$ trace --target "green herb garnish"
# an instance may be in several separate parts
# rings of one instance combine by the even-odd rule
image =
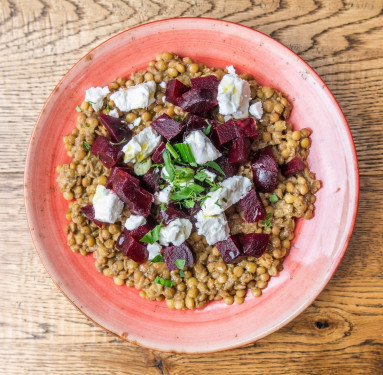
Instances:
[[[162,220],[161,223],[157,225],[154,229],[146,233],[140,240],[140,242],[145,242],[151,244],[153,244],[158,241],[159,237],[159,235],[162,225]]]
[[[178,158],[179,160],[179,154],[177,152],[169,142],[167,142],[166,147],[166,148],[170,153],[173,157],[173,158],[177,160]]]
[[[227,203],[227,200],[224,196],[222,199],[223,202]]]
[[[167,171],[169,180],[171,182],[173,182],[175,178],[175,171],[174,162],[171,157],[170,153],[166,148],[163,152],[163,156],[165,165],[165,170]]]
[[[177,116],[173,118],[174,120],[178,121],[182,121],[183,119],[183,117],[181,116]]]
[[[186,262],[186,260],[184,259],[176,259],[174,263],[180,271],[179,272],[180,276],[183,277],[184,277],[184,273],[183,270],[185,266]]]
[[[202,182],[206,180],[208,177],[208,175],[204,172],[200,171],[196,173],[194,177],[197,180]]]
[[[86,149],[89,150],[91,149],[91,146],[88,142],[84,141],[83,140],[83,144]]]
[[[180,201],[186,199],[190,199],[196,198],[198,194],[202,193],[205,189],[201,186],[195,183],[193,183],[189,185],[185,187],[184,187],[172,194],[170,198],[176,201]]]
[[[209,122],[208,119],[205,119],[206,123],[208,124],[207,128],[205,128],[203,129],[203,133],[206,135],[210,134],[212,126]]]
[[[270,220],[270,219],[272,215],[271,213],[267,213],[266,218],[266,220],[265,220],[260,223],[264,224],[264,228],[265,230],[269,229],[272,225],[272,224]]]
[[[87,102],[91,105],[96,104],[95,102],[89,101]]]
[[[195,204],[195,201],[191,199],[187,199],[183,201],[183,206],[186,208],[193,208]]]
[[[162,278],[163,277],[156,276],[155,280],[154,281],[155,283],[160,284],[167,287],[172,287],[174,285],[173,281]]]
[[[127,141],[126,138],[124,138],[119,142],[118,143],[108,142],[112,145],[120,145],[126,142]]]
[[[79,113],[83,111],[81,110],[80,106],[76,106],[76,108],[75,108],[78,113],[79,111]]]
[[[107,100],[107,103],[106,110],[108,114],[110,112],[109,105],[109,100]]]
[[[161,254],[158,254],[158,255],[154,257],[151,261],[153,263],[164,262],[164,260]]]
[[[275,194],[271,194],[269,197],[270,202],[277,202],[279,199],[277,195]]]
[[[174,146],[178,151],[183,161],[184,162],[196,167],[197,165],[195,161],[195,159],[191,149],[190,145],[186,143],[177,143],[179,144],[175,144]]]
[[[163,201],[163,203],[161,203],[160,208],[162,210],[166,210],[166,205]]]
[[[221,168],[216,162],[212,161],[208,162],[202,165],[206,167],[210,167],[214,169],[220,173],[225,176],[225,174],[223,170]]]
[[[176,168],[175,171],[175,178],[174,182],[177,183],[184,183],[189,181],[194,178],[194,173],[193,169],[187,167],[185,168]]]

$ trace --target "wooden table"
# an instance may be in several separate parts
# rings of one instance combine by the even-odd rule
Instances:
[[[170,0],[166,2],[138,0],[84,1],[58,0],[0,0],[0,132],[0,220],[1,224],[0,353],[0,374],[11,374],[244,374],[383,374],[383,279],[382,272],[383,212],[381,200],[383,176],[383,80],[383,29],[382,0],[271,1],[251,0]],[[33,247],[27,227],[23,205],[23,172],[26,149],[34,123],[48,95],[67,70],[85,53],[115,33],[141,23],[173,16],[202,16],[226,19],[258,29],[290,47],[311,65],[325,81],[338,100],[349,122],[358,152],[361,182],[360,206],[354,233],[344,258],[330,283],[314,303],[295,320],[279,331],[251,345],[238,349],[210,355],[176,355],[150,351],[119,340],[90,323],[57,290],[43,268]]]

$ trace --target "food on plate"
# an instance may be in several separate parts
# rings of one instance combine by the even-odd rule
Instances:
[[[92,253],[98,271],[113,279],[116,284],[136,287],[144,299],[165,301],[169,308],[184,309],[202,308],[210,301],[223,300],[227,304],[242,304],[249,289],[254,297],[261,295],[271,277],[282,271],[284,258],[289,254],[297,218],[311,219],[314,214],[315,192],[321,187],[307,163],[310,146],[310,129],[295,130],[288,120],[292,107],[286,96],[273,88],[261,85],[249,74],[238,74],[237,67],[211,68],[188,57],[182,58],[166,51],[158,55],[145,70],[132,73],[129,79],[119,78],[104,87],[90,87],[84,94],[84,100],[76,109],[78,113],[76,125],[71,134],[63,138],[71,162],[57,167],[59,185],[65,199],[69,201],[67,232],[68,244],[73,251],[85,255]]]

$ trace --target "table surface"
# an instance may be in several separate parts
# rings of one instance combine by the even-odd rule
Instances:
[[[383,136],[382,114],[383,110],[383,28],[382,1],[335,0],[291,1],[229,0],[169,0],[165,2],[138,0],[84,0],[79,2],[70,0],[0,0],[0,174],[1,287],[0,293],[0,373],[5,374],[223,374],[228,373],[251,374],[383,374],[383,282],[382,271],[383,209],[378,197],[382,194],[383,162],[382,152]],[[120,31],[142,23],[174,16],[201,16],[225,19],[258,29],[285,44],[307,61],[324,80],[340,104],[351,127],[359,159],[361,190],[359,211],[353,236],[345,256],[331,281],[314,303],[292,322],[274,334],[245,347],[216,354],[200,355],[179,355],[150,351],[122,341],[98,328],[77,311],[53,285],[34,250],[27,226],[23,204],[23,172],[26,149],[34,123],[48,95],[69,68],[90,49]]]

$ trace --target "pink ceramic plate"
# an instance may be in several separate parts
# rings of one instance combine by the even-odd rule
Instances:
[[[344,254],[353,229],[358,203],[358,176],[356,154],[348,125],[336,101],[326,86],[311,68],[289,49],[264,34],[230,22],[200,18],[183,18],[158,21],[130,29],[115,36],[91,51],[68,72],[49,97],[36,124],[29,147],[25,172],[25,203],[32,237],[42,262],[55,283],[73,304],[88,317],[103,328],[123,338],[143,346],[164,351],[185,352],[211,352],[240,346],[261,338],[286,324],[310,305],[329,281]],[[291,120],[296,128],[310,127],[313,131],[309,165],[323,183],[323,188],[318,192],[315,218],[309,221],[299,221],[297,228],[297,235],[290,253],[284,264],[284,271],[272,279],[261,298],[248,297],[244,304],[228,306],[221,302],[212,303],[202,310],[186,311],[169,310],[164,303],[152,302],[142,299],[134,288],[120,287],[96,271],[93,256],[84,257],[71,251],[66,244],[65,217],[67,205],[57,188],[55,166],[69,161],[61,138],[75,127],[76,106],[83,101],[85,90],[91,86],[106,85],[115,78],[143,68],[161,51],[172,51],[182,56],[188,56],[212,66],[221,67],[232,64],[241,72],[249,72],[261,83],[275,87],[288,94],[294,105]]]

